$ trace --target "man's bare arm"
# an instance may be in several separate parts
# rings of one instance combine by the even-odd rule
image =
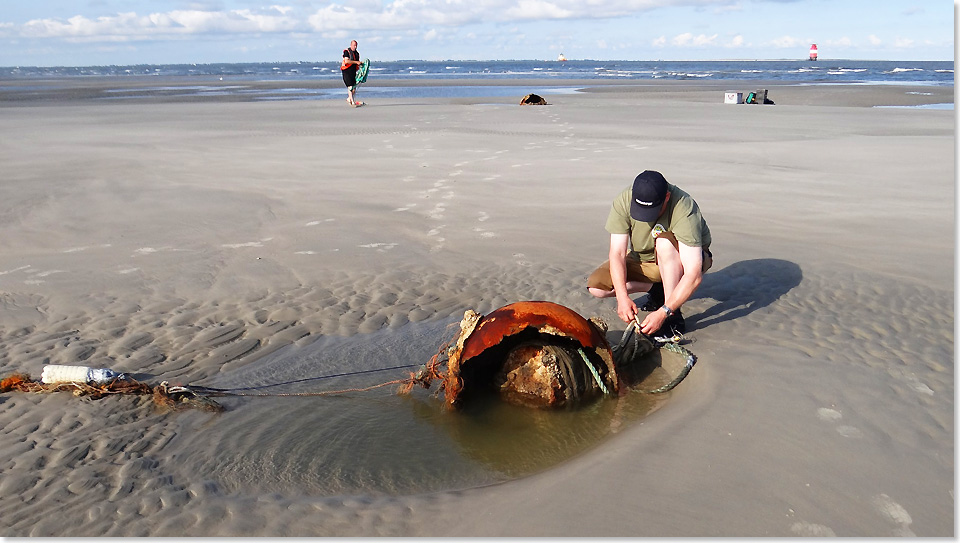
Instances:
[[[629,234],[611,234],[609,256],[611,278],[616,296],[618,316],[625,322],[629,323],[634,319],[637,313],[636,305],[629,296],[626,282],[626,258],[629,247]]]

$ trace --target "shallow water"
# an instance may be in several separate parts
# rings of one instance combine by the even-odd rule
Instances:
[[[401,495],[474,487],[500,482],[545,470],[591,448],[626,425],[639,421],[664,404],[669,395],[651,395],[633,391],[619,398],[608,397],[576,409],[546,411],[513,406],[493,399],[456,412],[445,411],[442,399],[421,388],[408,395],[397,395],[395,385],[374,390],[319,397],[220,397],[227,410],[218,415],[195,414],[197,427],[178,432],[167,451],[181,460],[181,467],[193,473],[195,478],[214,481],[223,491],[245,493],[295,492],[307,495]],[[426,362],[452,332],[443,323],[411,324],[400,328],[346,338],[324,338],[308,346],[287,348],[246,368],[203,384],[221,389],[307,379],[312,377]],[[291,385],[262,389],[257,392],[309,392],[365,387],[405,377],[410,370],[394,370],[306,381]],[[668,381],[683,366],[679,356],[665,352],[649,354],[641,363],[650,365],[649,377],[635,388],[648,390]]]
[[[259,88],[242,85],[212,86],[198,85],[200,86],[169,86],[128,89],[109,89],[104,91],[102,98],[108,100],[138,99],[150,97],[180,98],[191,97],[244,96],[263,101],[314,100],[343,99],[346,91],[342,88],[310,88],[294,86],[282,88]],[[488,85],[478,86],[474,85],[434,86],[425,85],[421,86],[362,86],[359,92],[362,96],[380,99],[401,98],[458,98],[481,97],[521,97],[533,90],[542,95],[572,94],[578,91],[581,87],[571,86],[534,86]],[[0,92],[4,91],[4,87],[0,87]],[[16,91],[23,92],[23,87]]]

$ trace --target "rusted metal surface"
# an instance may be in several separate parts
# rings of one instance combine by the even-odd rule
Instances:
[[[571,337],[579,342],[583,347],[595,348],[599,345],[608,346],[606,341],[595,326],[571,309],[555,303],[542,301],[528,301],[510,304],[494,311],[481,318],[474,332],[464,344],[462,359],[470,359],[486,349],[501,343],[504,337],[515,335],[527,328],[533,327],[544,333]]]
[[[509,351],[503,365],[496,375],[494,383],[498,388],[501,398],[509,403],[539,407],[546,407],[563,404],[566,398],[562,394],[562,384],[556,368],[555,357],[544,345],[533,343],[523,343]]]
[[[461,323],[461,334],[448,351],[447,373],[444,379],[444,391],[447,404],[455,408],[466,393],[495,389],[509,402],[546,407],[561,407],[595,395],[599,390],[618,391],[618,382],[611,349],[601,329],[569,308],[551,302],[527,301],[507,305],[482,317],[469,310]]]

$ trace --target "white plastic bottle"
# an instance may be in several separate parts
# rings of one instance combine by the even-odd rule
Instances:
[[[41,381],[46,384],[59,383],[78,383],[105,384],[117,377],[116,372],[105,368],[99,368],[97,369],[84,366],[48,365],[45,366],[41,375]]]
[[[112,370],[105,368],[91,368],[88,373],[87,380],[88,383],[97,384],[107,384],[117,377],[118,374]]]

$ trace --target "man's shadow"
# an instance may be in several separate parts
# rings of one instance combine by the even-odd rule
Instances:
[[[777,259],[757,259],[737,262],[718,271],[705,274],[694,298],[711,298],[720,302],[699,314],[686,316],[689,328],[700,329],[710,325],[743,317],[761,308],[768,306],[800,284],[803,276],[800,267],[793,262]]]

